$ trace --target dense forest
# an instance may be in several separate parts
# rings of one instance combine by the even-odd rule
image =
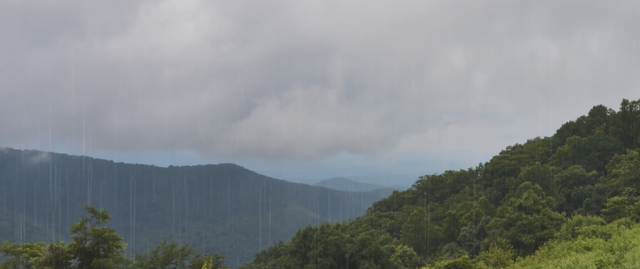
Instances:
[[[0,262],[0,269],[57,269],[67,268],[90,269],[98,268],[137,269],[176,268],[200,269],[223,268],[224,256],[217,254],[202,255],[189,246],[182,245],[174,241],[168,243],[164,238],[160,244],[151,248],[146,253],[136,254],[134,258],[129,258],[125,256],[126,245],[114,229],[107,226],[112,219],[105,209],[97,209],[93,206],[86,205],[85,209],[87,214],[70,227],[71,239],[69,243],[59,241],[51,243],[15,243],[3,242],[0,251],[2,255]]]
[[[640,253],[640,227],[636,223],[640,218],[640,101],[623,100],[618,112],[598,104],[587,115],[563,124],[552,137],[537,138],[508,147],[489,161],[467,170],[447,171],[441,174],[423,176],[409,189],[377,202],[361,217],[354,221],[335,224],[326,224],[302,229],[287,243],[282,242],[256,255],[255,260],[241,268],[381,268],[598,268],[638,268]]]
[[[409,190],[394,193],[387,198],[375,202],[364,215],[354,220],[309,226],[298,230],[290,240],[280,242],[256,254],[253,261],[242,266],[243,269],[272,268],[308,269],[361,268],[399,269],[406,268],[458,269],[487,268],[638,268],[640,263],[640,173],[640,101],[623,100],[618,111],[599,105],[592,108],[587,115],[563,124],[552,137],[537,138],[508,147],[490,160],[473,168],[420,177]],[[5,244],[4,252],[9,253],[23,245]],[[171,267],[158,265],[152,268],[185,268],[189,265]],[[76,248],[73,240],[70,246],[60,248],[67,250]],[[48,245],[50,253],[59,245]],[[77,264],[81,259],[72,257],[73,264]],[[220,262],[223,256],[215,255],[216,261]],[[202,260],[196,260],[194,267],[202,264]]]
[[[82,205],[87,204],[106,209],[114,220],[110,224],[128,245],[125,254],[130,257],[148,250],[151,246],[160,244],[164,237],[184,245],[190,245],[202,252],[218,253],[227,257],[226,265],[235,267],[252,260],[255,254],[280,241],[289,240],[298,229],[327,222],[337,222],[353,219],[364,214],[373,203],[392,194],[392,189],[380,189],[367,192],[347,192],[270,178],[233,164],[160,167],[136,164],[128,164],[80,156],[4,148],[0,148],[0,242],[5,240],[16,243],[45,241],[70,240],[69,226],[85,215]]]

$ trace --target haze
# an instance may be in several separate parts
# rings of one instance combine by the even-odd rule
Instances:
[[[341,176],[390,185],[411,184],[420,175],[476,166],[510,144],[525,142],[527,138],[551,135],[562,123],[577,118],[596,103],[617,109],[622,98],[638,99],[640,77],[639,48],[640,3],[636,1],[541,1],[529,2],[507,1],[226,1],[174,0],[160,1],[26,1],[0,0],[0,146],[88,155],[121,161],[166,165],[232,162],[274,177],[302,181]]]

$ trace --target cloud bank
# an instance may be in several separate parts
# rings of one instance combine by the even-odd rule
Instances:
[[[592,105],[601,104],[616,108],[622,98],[640,99],[640,51],[637,45],[640,35],[635,26],[640,24],[640,2],[565,1],[557,2],[472,1],[463,3],[448,1],[215,1],[193,0],[135,1],[8,1],[0,3],[0,145],[24,148],[51,149],[61,145],[79,150],[100,150],[126,152],[148,152],[187,151],[218,159],[244,157],[278,160],[315,160],[342,154],[395,157],[409,154],[459,152],[485,153],[536,136],[550,135],[563,123],[585,113]]]

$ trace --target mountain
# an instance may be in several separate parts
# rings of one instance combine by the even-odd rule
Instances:
[[[394,190],[396,190],[403,191],[408,189],[410,188],[409,186],[397,185],[393,185],[386,187]]]
[[[351,222],[307,227],[297,232],[289,242],[279,244],[259,253],[252,263],[244,265],[243,269],[266,268],[334,268],[338,269],[377,268],[481,269],[493,268],[637,268],[640,252],[640,196],[640,101],[623,100],[618,111],[599,105],[595,106],[586,114],[564,124],[550,137],[538,137],[509,146],[486,162],[475,167],[422,176],[407,190],[394,192],[391,196],[374,203],[367,213]]]
[[[337,177],[328,179],[315,183],[315,186],[320,186],[332,189],[345,191],[356,192],[363,192],[370,191],[378,189],[383,189],[388,188],[380,185],[361,182],[355,181],[347,178],[341,177]]]
[[[164,238],[193,246],[194,249],[226,255],[227,264],[234,267],[253,259],[255,254],[280,241],[287,241],[298,229],[327,222],[337,222],[353,219],[363,214],[373,203],[391,194],[391,190],[375,190],[364,192],[349,192],[289,182],[264,176],[234,164],[159,167],[147,165],[119,163],[107,160],[38,151],[0,148],[0,241],[24,242],[64,240],[69,238],[69,226],[85,215],[83,204],[90,204],[108,211],[112,220],[110,224],[126,241],[128,255],[145,251],[151,245],[156,245]]]
[[[386,186],[369,183],[360,182],[348,178],[342,177],[336,177],[334,178],[326,179],[318,182],[313,185],[320,186],[332,189],[353,192],[363,192],[382,189],[401,190],[405,190],[409,188],[409,187],[398,185],[390,186]]]
[[[400,190],[405,190],[409,188],[415,181],[415,180],[419,175],[412,176],[399,173],[380,172],[378,173],[368,173],[352,175],[348,176],[349,179],[356,181],[363,182],[367,182],[378,185],[388,187],[398,188]]]

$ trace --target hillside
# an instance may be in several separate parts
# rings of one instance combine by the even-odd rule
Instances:
[[[640,226],[636,224],[629,225],[628,220],[624,219],[607,225],[599,224],[594,224],[581,227],[584,232],[579,232],[576,236],[564,239],[558,239],[550,242],[533,255],[524,259],[519,260],[514,264],[509,266],[509,269],[561,268],[640,268]]]
[[[242,268],[439,268],[637,268],[637,223],[640,219],[640,101],[623,100],[618,112],[598,104],[585,115],[564,124],[551,137],[535,138],[520,144],[509,146],[489,161],[469,169],[422,176],[406,191],[396,192],[389,197],[377,202],[368,210],[366,215],[348,223],[326,224],[301,230],[289,242],[276,245],[256,255],[254,261]]]
[[[256,253],[282,240],[287,242],[297,230],[310,224],[317,225],[328,221],[337,222],[355,218],[363,214],[372,203],[391,194],[391,190],[382,190],[354,193],[288,182],[267,177],[233,164],[207,165],[165,168],[146,165],[120,163],[83,156],[74,156],[53,153],[2,148],[0,154],[0,241],[6,240],[14,242],[52,241],[69,238],[69,226],[84,215],[83,204],[90,204],[109,211],[112,221],[110,225],[122,236],[128,245],[126,254],[138,253],[160,242],[163,237],[193,246],[199,250],[226,255],[227,265],[235,266],[251,260]]]
[[[326,179],[315,183],[315,186],[320,186],[332,189],[345,191],[356,192],[363,192],[370,191],[378,189],[395,189],[379,185],[374,184],[355,181],[347,178],[341,177],[336,177],[334,178]]]

